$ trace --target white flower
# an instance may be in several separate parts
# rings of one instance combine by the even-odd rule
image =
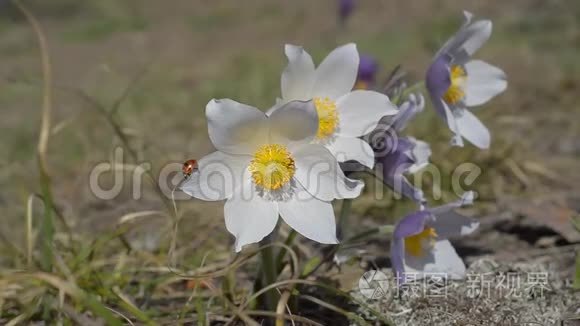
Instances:
[[[256,108],[225,99],[209,101],[206,110],[209,136],[217,151],[199,160],[198,168],[182,186],[181,190],[194,197],[207,201],[226,200],[224,211],[226,227],[236,238],[235,250],[240,251],[244,245],[258,242],[274,230],[279,214],[287,224],[306,237],[322,243],[337,243],[334,212],[330,201],[336,198],[353,198],[358,196],[362,189],[362,183],[349,184],[331,153],[321,145],[311,144],[319,127],[316,110],[312,102],[293,101],[274,109],[268,117]]]
[[[302,47],[291,45],[285,45],[285,53],[289,61],[281,79],[282,96],[281,103],[285,103],[292,100],[313,100],[319,116],[319,128],[314,142],[325,145],[340,162],[355,160],[372,169],[375,161],[373,151],[367,142],[359,138],[375,129],[380,120],[383,116],[396,114],[397,110],[386,95],[374,91],[364,90],[352,90],[357,78],[359,62],[359,55],[355,44],[351,43],[340,47],[331,52],[316,69],[311,57]]]
[[[489,148],[491,138],[489,131],[481,122],[467,107],[482,105],[507,88],[506,74],[498,68],[479,60],[471,60],[471,56],[489,39],[492,31],[492,22],[488,20],[482,20],[471,23],[472,14],[465,12],[465,23],[457,33],[438,51],[426,74],[426,85],[437,113],[447,122],[449,129],[455,133],[452,144],[458,146],[463,146],[463,137],[476,146],[483,149]]]

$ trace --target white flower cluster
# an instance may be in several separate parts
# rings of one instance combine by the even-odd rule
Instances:
[[[468,192],[460,201],[439,207],[427,208],[423,193],[405,180],[403,173],[416,171],[427,164],[431,152],[428,144],[411,137],[395,137],[396,145],[381,156],[376,144],[370,144],[362,137],[377,129],[380,120],[391,123],[381,135],[383,142],[391,144],[393,133],[399,133],[415,115],[424,109],[424,97],[399,88],[396,103],[379,91],[354,89],[363,66],[371,67],[375,65],[361,62],[356,45],[351,43],[334,49],[316,68],[311,57],[301,46],[285,45],[285,53],[289,63],[281,76],[281,98],[265,113],[256,108],[227,99],[213,99],[207,104],[206,111],[209,136],[217,151],[200,159],[196,168],[181,186],[182,191],[196,198],[208,201],[226,200],[224,210],[226,229],[236,237],[235,251],[240,251],[243,246],[260,241],[274,230],[280,216],[288,225],[307,238],[326,244],[337,244],[335,216],[331,202],[336,199],[351,199],[360,195],[364,183],[346,177],[338,163],[355,161],[372,170],[378,160],[383,168],[383,181],[388,185],[403,184],[402,188],[396,190],[419,204],[420,210],[401,219],[395,228],[391,250],[394,269],[401,274],[407,271],[446,272],[459,277],[464,274],[465,267],[448,241],[448,236],[469,234],[478,227],[472,219],[445,215],[452,209],[471,202],[474,196]],[[486,20],[471,22],[471,14],[465,13],[466,22],[436,55],[426,74],[425,85],[434,107],[454,134],[452,145],[463,146],[463,138],[481,148],[490,147],[490,133],[468,108],[483,104],[507,88],[505,74],[499,69],[481,61],[471,60],[471,56],[490,37],[492,24]]]

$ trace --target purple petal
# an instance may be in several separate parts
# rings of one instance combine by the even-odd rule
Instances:
[[[397,222],[393,235],[394,238],[399,238],[401,239],[418,234],[423,231],[426,223],[431,217],[430,211],[422,210],[421,211],[417,211],[407,215]]]
[[[428,90],[432,100],[434,103],[436,99],[441,99],[451,85],[450,69],[449,67],[450,63],[448,57],[445,55],[441,55],[434,60],[428,69],[425,80],[427,90]]]
[[[354,9],[355,5],[355,0],[339,0],[339,16],[340,20],[344,23],[346,20],[351,14]]]
[[[369,84],[374,84],[376,75],[379,67],[378,64],[374,58],[368,55],[360,55],[359,67],[358,74],[358,80],[363,81]]]
[[[389,134],[389,130],[383,134],[384,139],[379,147],[376,143],[373,143],[377,160],[382,167],[383,182],[397,193],[417,202],[422,202],[424,198],[421,190],[416,188],[408,182],[404,175],[409,169],[412,166],[416,163],[410,154],[415,145],[414,142],[407,138],[397,138]]]
[[[435,109],[441,118],[447,120],[446,116],[447,116],[442,98],[450,86],[451,84],[451,80],[449,66],[449,61],[445,55],[443,55],[436,58],[432,63],[427,72],[425,80],[426,86]]]
[[[423,96],[419,94],[418,96],[412,95],[410,96],[408,101],[404,102],[401,106],[398,112],[394,118],[391,127],[398,132],[402,131],[413,118],[419,113],[423,111],[424,105],[424,100]]]
[[[398,142],[397,145],[386,144],[386,146],[398,146],[396,147],[386,148],[387,153],[382,155],[377,153],[376,157],[378,158],[378,161],[382,166],[383,177],[391,179],[398,175],[403,175],[414,162],[412,158],[406,154],[409,152],[409,148],[413,148],[407,146],[406,142]]]
[[[414,145],[408,138],[397,138],[396,135],[389,134],[393,131],[386,131],[376,144],[372,144],[375,151],[375,156],[378,158],[379,162],[383,164],[383,169],[389,169],[389,171],[393,171],[393,173],[383,170],[384,174],[392,175],[397,170],[401,171],[399,166],[413,164],[414,162],[407,154],[413,149]]]
[[[392,265],[398,285],[405,283],[405,255],[404,238],[415,235],[423,231],[427,220],[431,217],[429,211],[417,211],[403,217],[396,225],[391,243],[391,259]]]

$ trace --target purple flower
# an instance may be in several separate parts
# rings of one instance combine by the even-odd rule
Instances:
[[[338,11],[339,17],[341,24],[344,24],[353,11],[355,6],[355,0],[338,0]]]
[[[424,99],[421,95],[417,96],[411,95],[408,100],[402,104],[397,114],[387,129],[379,132],[376,137],[372,142],[376,160],[382,166],[383,182],[397,193],[416,202],[421,203],[425,201],[423,192],[412,185],[405,176],[405,173],[413,173],[424,167],[428,164],[431,151],[429,145],[424,142],[411,137],[400,137],[399,135],[411,119],[424,108]]]
[[[490,132],[468,108],[483,104],[506,89],[507,85],[506,76],[504,72],[498,68],[478,60],[471,60],[471,56],[489,39],[492,31],[492,23],[488,20],[481,20],[472,23],[472,14],[464,12],[465,22],[458,32],[444,44],[435,56],[427,72],[425,82],[436,111],[447,123],[454,136],[451,143],[456,146],[463,146],[463,137],[479,148],[485,149],[490,147]]]
[[[452,212],[455,208],[472,204],[474,195],[472,192],[467,192],[457,201],[442,206],[431,208],[423,208],[404,217],[395,225],[391,246],[391,255],[392,265],[399,285],[404,284],[412,278],[423,278],[435,274],[453,279],[460,279],[465,277],[466,271],[465,265],[451,244],[448,239],[452,237],[462,236],[470,234],[478,228],[479,223],[474,219]]]
[[[369,89],[373,88],[376,79],[376,75],[379,68],[378,64],[374,58],[370,56],[366,55],[360,55],[359,67],[358,69],[357,82],[354,89]]]

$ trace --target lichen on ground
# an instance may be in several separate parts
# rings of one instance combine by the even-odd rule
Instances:
[[[387,277],[387,281],[382,284],[385,292],[380,299],[370,300],[361,294],[358,288],[353,289],[352,295],[368,304],[373,308],[391,317],[395,325],[439,325],[443,326],[454,325],[577,325],[580,321],[580,291],[574,291],[569,280],[561,278],[561,272],[556,264],[544,263],[536,261],[512,263],[501,263],[490,258],[482,258],[473,262],[468,269],[468,279],[461,281],[448,281],[443,286],[441,282],[431,281],[418,281],[402,288],[397,288],[391,272],[387,269],[381,270]],[[367,309],[360,309],[359,313],[364,314]]]

